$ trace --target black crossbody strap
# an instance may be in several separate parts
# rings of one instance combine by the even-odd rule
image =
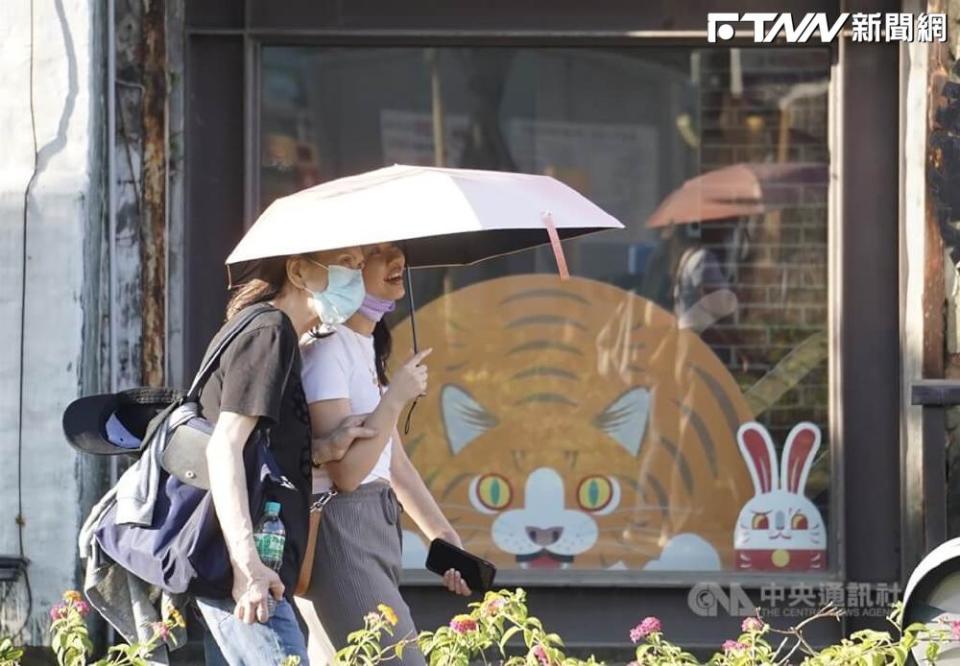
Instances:
[[[264,303],[251,306],[237,315],[231,326],[223,335],[217,346],[207,353],[195,378],[185,398],[185,402],[196,402],[204,385],[214,369],[220,357],[227,347],[253,320],[258,315],[271,309],[270,305]]]

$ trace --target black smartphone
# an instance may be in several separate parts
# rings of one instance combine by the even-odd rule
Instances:
[[[441,539],[436,539],[431,542],[425,567],[430,571],[442,576],[447,571],[451,569],[458,570],[472,592],[483,592],[492,588],[497,568],[491,563],[457,547]]]

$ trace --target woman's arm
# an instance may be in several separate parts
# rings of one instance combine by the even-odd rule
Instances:
[[[378,405],[364,422],[365,426],[377,433],[372,437],[354,440],[340,460],[328,462],[324,465],[331,479],[338,489],[348,492],[355,490],[374,467],[389,439],[404,405],[396,396],[390,397],[389,390]],[[334,430],[350,415],[350,401],[346,399],[334,399],[315,402],[309,405],[313,436],[316,439],[328,436]]]
[[[394,441],[391,460],[391,485],[404,509],[411,517],[430,542],[438,537],[458,547],[463,547],[460,537],[446,518],[407,454],[400,440],[399,433],[394,431]],[[468,596],[472,593],[459,571],[451,569],[444,573],[443,578],[444,585],[449,591],[464,596]]]
[[[237,603],[234,613],[240,619],[250,624],[256,621],[264,622],[268,619],[267,596],[271,592],[276,599],[282,598],[284,587],[277,573],[262,563],[257,552],[253,537],[253,527],[250,514],[243,454],[244,448],[259,419],[255,417],[222,411],[217,421],[206,450],[206,457],[210,478],[210,489],[216,513],[229,553],[234,574],[233,597]]]
[[[341,460],[349,449],[355,439],[375,437],[377,431],[363,425],[370,415],[366,414],[355,414],[344,419],[334,431],[322,436],[313,436],[312,443],[312,462],[314,466],[320,466],[329,462]]]
[[[391,484],[405,510],[430,542],[439,537],[462,548],[459,536],[448,521],[407,454],[400,441],[398,432],[394,431],[394,441],[391,464]]]
[[[405,404],[426,391],[427,369],[420,362],[432,351],[427,349],[411,357],[396,373],[390,386],[381,398],[377,406],[363,424],[378,433],[372,437],[354,440],[340,460],[326,463],[325,467],[335,485],[341,490],[349,492],[356,489],[374,467],[396,426],[397,421]],[[346,398],[335,398],[328,400],[319,400],[311,403],[309,407],[314,439],[330,435],[350,414],[350,400]]]

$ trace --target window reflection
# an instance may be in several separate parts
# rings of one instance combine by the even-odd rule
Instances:
[[[431,397],[419,405],[405,445],[468,547],[505,568],[803,571],[827,569],[830,470],[827,422],[827,52],[814,50],[399,48],[268,47],[263,50],[260,204],[324,180],[396,163],[510,170],[550,174],[582,192],[621,220],[626,230],[570,241],[566,248],[573,279],[559,282],[550,249],[538,249],[464,268],[417,271],[418,333],[435,351],[431,358]],[[405,311],[394,316],[396,350],[410,346]],[[411,533],[404,547],[411,566],[423,566],[422,543]]]

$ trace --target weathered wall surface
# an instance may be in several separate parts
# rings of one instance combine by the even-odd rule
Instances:
[[[61,415],[66,405],[79,394],[96,391],[102,385],[103,249],[102,143],[103,135],[102,4],[93,0],[53,0],[49,2],[6,0],[0,9],[0,90],[0,125],[4,138],[0,159],[0,459],[0,555],[24,554],[30,561],[28,571],[33,600],[31,616],[24,618],[26,592],[22,582],[10,590],[0,614],[0,633],[25,627],[21,637],[27,643],[44,642],[48,609],[66,589],[77,585],[77,532],[88,505],[102,490],[102,470],[67,447],[61,431]]]
[[[930,154],[928,180],[931,199],[930,208],[943,243],[944,309],[942,318],[944,363],[944,377],[955,379],[960,378],[960,284],[957,267],[960,262],[960,201],[958,197],[960,178],[960,68],[957,63],[960,52],[960,34],[957,30],[957,21],[960,17],[960,0],[930,0],[930,11],[946,11],[948,15],[948,44],[935,46],[931,53],[929,94],[931,107]],[[952,537],[960,535],[960,408],[953,408],[947,411],[947,533]]]

